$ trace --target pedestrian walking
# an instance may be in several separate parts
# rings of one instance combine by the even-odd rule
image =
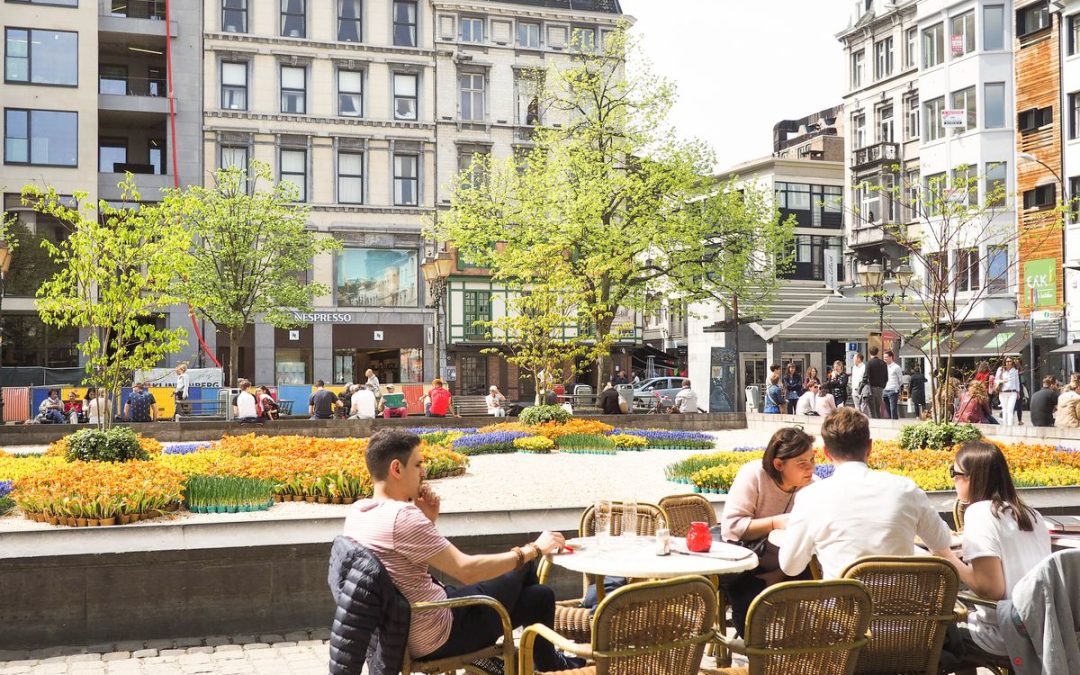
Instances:
[[[882,418],[884,403],[883,395],[885,387],[888,383],[889,374],[887,365],[879,356],[879,347],[874,346],[869,348],[870,359],[866,365],[866,377],[870,390],[870,398],[869,405],[871,418]]]

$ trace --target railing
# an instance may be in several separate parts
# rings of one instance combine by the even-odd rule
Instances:
[[[127,96],[165,97],[167,93],[166,82],[164,78],[129,77],[125,78],[115,76],[99,75],[99,94]]]
[[[899,144],[888,142],[882,142],[855,150],[853,154],[852,167],[858,168],[881,162],[892,161],[899,161],[900,157]]]
[[[159,20],[165,20],[166,0],[99,0],[99,15],[107,16]]]

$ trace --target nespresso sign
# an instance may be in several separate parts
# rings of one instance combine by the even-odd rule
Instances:
[[[292,311],[291,313],[298,322],[313,323],[352,323],[354,319],[353,315],[349,313],[321,312],[304,312]]]

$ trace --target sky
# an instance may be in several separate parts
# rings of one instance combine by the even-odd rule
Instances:
[[[713,145],[719,171],[772,153],[772,127],[782,119],[797,119],[841,103],[846,70],[842,46],[834,35],[846,28],[855,0],[758,0],[746,3],[729,0],[621,0],[623,11],[637,19],[633,31],[642,36],[645,52],[656,73],[672,79],[677,86],[679,98],[670,117],[679,137],[699,138]]]

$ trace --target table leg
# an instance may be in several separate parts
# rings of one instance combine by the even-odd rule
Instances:
[[[604,586],[605,582],[605,576],[601,575],[597,575],[593,577],[593,583],[596,590],[597,602],[597,607],[605,599],[605,590]]]

